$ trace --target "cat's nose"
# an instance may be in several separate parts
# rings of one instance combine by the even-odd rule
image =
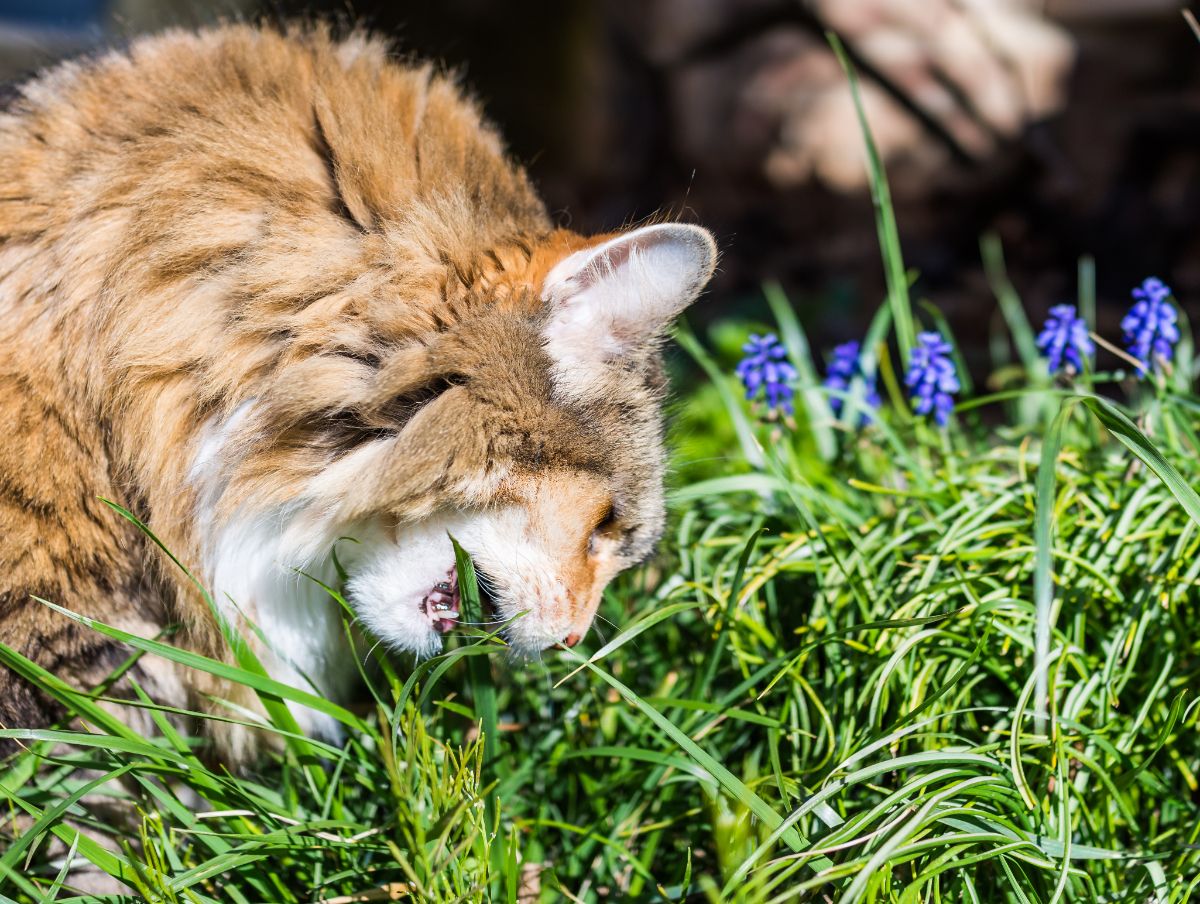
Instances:
[[[581,639],[582,635],[578,633],[571,633],[564,640],[565,645],[572,648],[578,644]]]

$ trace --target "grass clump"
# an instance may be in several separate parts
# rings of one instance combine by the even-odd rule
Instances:
[[[912,304],[882,173],[873,169],[889,289],[847,390],[823,390],[802,329],[782,293],[768,286],[768,302],[797,374],[792,422],[756,420],[730,374],[746,325],[678,338],[711,379],[683,403],[683,449],[672,492],[673,528],[659,560],[617,583],[601,612],[617,629],[582,655],[564,650],[515,669],[494,635],[461,636],[445,654],[398,674],[384,659],[369,679],[375,702],[368,714],[329,707],[348,732],[341,749],[296,736],[278,704],[266,729],[288,739],[253,775],[233,775],[202,758],[202,740],[181,735],[149,699],[124,703],[155,714],[155,736],[136,737],[91,695],[1,649],[2,657],[66,704],[87,730],[3,731],[29,745],[0,772],[8,846],[0,856],[0,895],[18,901],[124,900],[72,891],[80,862],[123,879],[143,900],[176,902],[685,900],[938,902],[1187,901],[1200,880],[1200,743],[1198,739],[1200,519],[1200,446],[1191,344],[1185,334],[1171,367],[1142,382],[1127,368],[1050,377],[992,242],[984,259],[1011,337],[995,344],[1002,391],[973,398],[967,382],[945,429],[912,414],[901,382],[920,329],[950,333],[934,310]],[[191,657],[193,668],[222,669],[277,702],[303,694],[268,682],[247,659],[235,668]],[[134,655],[185,655],[145,639]],[[862,421],[870,381],[886,401]],[[1090,324],[1094,303],[1086,287],[1079,307]]]

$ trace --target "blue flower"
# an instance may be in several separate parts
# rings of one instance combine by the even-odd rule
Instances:
[[[790,415],[794,410],[792,400],[794,392],[791,383],[798,374],[787,359],[787,350],[773,333],[763,336],[751,335],[742,350],[747,354],[737,366],[736,373],[746,388],[746,400],[754,400],[762,390],[769,412],[781,411]]]
[[[937,332],[925,332],[918,335],[918,345],[913,349],[905,380],[916,413],[927,416],[932,410],[936,423],[940,426],[946,426],[954,406],[953,394],[958,392],[961,388],[956,375],[955,366],[951,358],[952,346]]]
[[[864,388],[863,400],[870,409],[876,409],[882,404],[876,388],[876,381],[874,373],[869,379],[862,371],[860,356],[860,343],[851,341],[839,345],[834,348],[823,385],[827,388],[843,392],[848,391],[851,382],[855,376],[862,377]],[[829,404],[834,415],[840,415],[845,399],[840,396],[830,396]],[[871,415],[864,411],[859,424],[865,424],[871,420]]]
[[[1170,361],[1173,356],[1174,345],[1179,341],[1180,335],[1177,324],[1178,312],[1169,299],[1172,291],[1159,279],[1150,277],[1131,292],[1136,302],[1121,323],[1128,352],[1142,363],[1139,374],[1144,378],[1152,365],[1157,372],[1163,362]]]
[[[1062,369],[1064,361],[1076,372],[1084,371],[1084,359],[1090,359],[1095,349],[1084,320],[1077,316],[1075,305],[1062,304],[1052,307],[1043,328],[1036,341],[1037,346],[1047,358],[1050,372],[1055,373]]]

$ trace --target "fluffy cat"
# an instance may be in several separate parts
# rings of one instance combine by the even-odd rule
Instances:
[[[321,27],[284,31],[228,26],[138,39],[124,51],[61,66],[20,87],[0,120],[0,534],[0,639],[77,686],[91,686],[125,658],[127,650],[31,599],[35,595],[143,635],[179,622],[173,643],[221,656],[215,620],[195,588],[132,527],[110,513],[102,497],[128,504],[209,589],[228,617],[253,619],[269,640],[261,654],[273,674],[338,699],[356,675],[335,604],[299,571],[331,579],[333,544],[350,572],[349,597],[362,625],[391,648],[428,656],[458,619],[450,533],[462,543],[484,575],[510,643],[523,652],[576,641],[586,632],[610,578],[649,555],[663,527],[660,335],[712,276],[717,249],[703,228],[665,223],[592,238],[554,227],[525,175],[453,81],[426,67],[395,62],[381,43],[360,35],[339,42]],[[201,707],[204,692],[229,698],[235,691],[143,656],[137,678],[164,702]],[[15,675],[0,669],[0,724],[35,727],[55,717],[54,708]],[[232,731],[217,738],[230,758],[253,752],[250,733]],[[316,712],[296,711],[307,731],[333,733]]]

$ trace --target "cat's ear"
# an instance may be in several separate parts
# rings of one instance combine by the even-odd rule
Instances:
[[[543,283],[543,296],[550,309],[544,334],[547,350],[560,366],[569,369],[605,364],[657,339],[684,308],[694,301],[713,274],[718,252],[712,234],[698,226],[679,224],[662,224],[639,228],[568,255],[552,268]]]

